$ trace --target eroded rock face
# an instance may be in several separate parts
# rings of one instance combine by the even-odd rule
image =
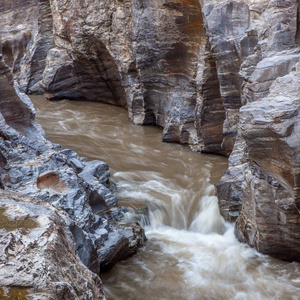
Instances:
[[[105,3],[78,1],[68,3],[58,0],[52,0],[51,5],[53,17],[56,48],[49,51],[43,82],[47,97],[52,100],[65,98],[107,102],[128,107],[129,119],[135,124],[156,125],[163,127],[163,140],[169,142],[178,142],[193,145],[195,149],[229,156],[233,148],[239,120],[239,110],[242,105],[266,94],[272,82],[278,77],[288,73],[297,60],[297,53],[289,53],[294,59],[278,54],[279,60],[270,58],[274,51],[286,51],[295,47],[297,1],[281,2],[262,1],[258,4],[251,1],[196,1],[118,1],[110,0]],[[267,24],[271,24],[272,29],[263,30]]]
[[[69,228],[73,222],[64,212],[38,199],[25,196],[9,191],[0,191],[0,208],[1,220],[5,220],[1,223],[0,236],[1,251],[0,266],[0,274],[1,296],[8,295],[12,295],[14,290],[18,290],[22,295],[32,299],[105,299],[100,278],[84,266],[75,253],[75,246],[72,235]],[[12,228],[9,223],[14,225]]]
[[[299,117],[300,101],[299,93],[300,69],[298,64],[298,69],[283,77],[277,79],[272,85],[268,96],[259,101],[254,102],[243,107],[241,111],[241,120],[240,131],[247,148],[247,168],[244,174],[245,179],[242,197],[243,201],[242,209],[236,223],[236,234],[239,239],[246,242],[260,251],[287,260],[300,260],[299,242],[297,237],[300,229],[299,216],[299,196],[299,138],[298,134],[300,121]]]
[[[124,31],[128,24],[123,16],[115,12],[116,6],[113,1],[108,1],[104,3],[99,3],[99,1],[75,1],[69,2],[58,0],[52,0],[51,4],[53,19],[55,43],[55,48],[48,52],[47,65],[44,75],[43,82],[46,97],[52,100],[58,100],[63,99],[97,101],[122,106],[126,106],[126,96],[121,77],[122,62],[127,55],[126,42],[118,40],[126,37],[113,37],[122,30]],[[116,44],[117,50],[126,54],[120,54],[119,61],[116,61],[115,56],[111,50]],[[118,21],[118,28],[112,23]],[[119,3],[125,8],[126,4]],[[120,29],[122,25],[124,28]]]
[[[76,250],[83,263],[96,273],[100,272],[101,265],[107,267],[119,260],[127,257],[137,251],[138,247],[142,246],[145,240],[144,233],[140,226],[135,224],[123,224],[122,219],[126,209],[117,206],[118,198],[112,193],[113,185],[110,180],[110,172],[107,164],[99,161],[87,162],[85,158],[81,158],[72,150],[63,150],[59,145],[55,145],[45,139],[41,129],[34,119],[34,110],[28,97],[20,92],[18,97],[12,84],[12,77],[6,64],[0,59],[0,86],[5,92],[6,97],[0,98],[0,107],[3,112],[0,116],[0,175],[1,187],[5,190],[16,190],[21,193],[41,199],[63,209],[73,221],[71,228],[76,244]],[[8,110],[10,102],[14,110]],[[109,251],[109,258],[106,252],[102,251]],[[116,247],[112,248],[113,243]]]
[[[79,1],[69,3],[59,0],[52,0],[51,5],[54,25],[55,47],[49,51],[43,81],[46,96],[50,99],[64,99],[99,101],[118,105],[127,106],[130,120],[135,124],[156,125],[163,127],[163,140],[169,142],[178,142],[193,145],[198,150],[226,155],[232,151],[238,120],[238,111],[241,105],[240,93],[241,89],[241,81],[238,75],[241,64],[248,54],[252,54],[257,43],[257,38],[245,33],[250,23],[250,12],[247,3],[233,1],[213,2],[199,1],[195,0],[187,1],[115,1],[111,0],[104,3]]]
[[[204,99],[205,109],[200,116],[201,121],[206,118],[219,120],[211,125],[211,121],[205,122],[204,129],[207,125],[213,129],[211,139],[207,135],[211,136],[209,132],[204,134],[208,143],[212,143],[212,138],[216,135],[214,125],[218,128],[216,139],[212,146],[208,146],[205,150],[212,150],[211,152],[229,155],[232,150],[237,130],[238,118],[238,112],[241,105],[240,93],[242,83],[238,74],[241,65],[246,56],[254,52],[254,49],[258,41],[247,33],[250,23],[250,10],[248,4],[244,1],[201,1],[205,24],[206,34],[209,36],[211,61],[210,66],[211,72],[210,79],[214,85],[213,89],[214,91],[213,101],[206,97]],[[219,129],[222,125],[222,131]],[[209,111],[208,115],[205,111]]]
[[[49,0],[38,0],[28,1],[24,0],[18,1],[2,0],[0,6],[1,17],[0,24],[0,54],[2,54],[6,62],[13,72],[14,76],[23,92],[34,93],[42,93],[43,91],[40,85],[44,69],[46,64],[45,60],[49,50],[54,47],[53,36],[53,23]]]
[[[199,1],[150,1],[142,3],[133,0],[133,42],[136,59],[136,65],[139,71],[140,81],[143,88],[144,124],[158,125],[164,128],[163,135],[163,141],[190,143],[196,138],[194,125],[195,111],[198,91],[196,81],[198,62],[205,49],[206,39],[204,32],[201,9]]]
[[[167,142],[178,142],[193,145],[196,150],[227,155],[232,151],[238,120],[238,110],[241,105],[241,81],[238,75],[240,66],[247,56],[253,52],[259,38],[247,33],[251,17],[249,5],[241,1],[202,1],[194,0],[150,1],[110,0],[105,2],[93,1],[74,1],[50,0],[51,14],[47,14],[47,1],[36,0],[41,10],[30,13],[31,17],[23,27],[28,29],[28,35],[35,36],[36,44],[29,44],[21,54],[20,66],[24,68],[32,61],[32,68],[28,71],[16,69],[16,76],[23,90],[37,79],[20,80],[25,73],[39,79],[35,86],[40,85],[40,73],[44,70],[42,84],[46,96],[52,100],[63,99],[97,101],[123,106],[127,106],[130,120],[135,124],[156,125],[163,127],[163,140]],[[40,60],[35,60],[30,56],[29,47],[33,48]],[[46,21],[33,23],[36,17]],[[53,23],[53,37],[48,29]],[[44,61],[44,52],[47,52],[46,69]],[[47,45],[42,49],[37,48],[40,44]],[[39,28],[39,37],[34,33]],[[46,19],[40,17],[44,15],[48,15]],[[43,39],[50,41],[45,44]]]
[[[205,51],[206,39],[203,26],[201,8],[198,0],[184,1],[150,1],[146,2],[134,1],[116,1],[112,0],[101,3],[97,1],[75,1],[68,3],[58,0],[52,0],[51,4],[53,15],[56,48],[49,51],[43,82],[46,96],[50,99],[60,99],[64,98],[105,102],[118,105],[127,106],[130,120],[135,124],[154,125],[164,127],[163,141],[168,141],[197,144],[197,133],[194,125],[196,104],[198,92],[196,79],[199,60]]]
[[[278,1],[270,3],[267,1],[250,5],[256,15],[255,22],[251,23],[249,30],[257,36],[259,40],[254,53],[248,56],[241,66],[240,73],[242,80],[241,101],[246,105],[241,108],[239,130],[233,151],[229,159],[229,167],[217,186],[220,207],[222,215],[228,220],[235,221],[236,235],[242,241],[247,243],[261,252],[286,260],[300,260],[299,251],[299,244],[296,237],[299,231],[298,186],[298,176],[297,165],[299,142],[297,135],[299,96],[299,68],[294,67],[300,61],[300,53],[297,41],[298,22],[297,15],[298,1]],[[270,29],[262,32],[261,22],[268,22]],[[272,18],[274,13],[277,18]]]
[[[36,0],[30,4],[26,1],[19,3],[6,2],[2,6],[5,28],[0,34],[3,46],[2,50],[13,69],[22,91],[33,91],[39,89],[41,83],[47,97],[54,100],[63,99],[97,101],[128,107],[130,121],[136,124],[153,124],[163,127],[163,141],[191,144],[197,150],[225,155],[229,155],[233,149],[239,120],[239,110],[242,105],[267,95],[269,87],[278,76],[284,76],[298,60],[298,53],[291,50],[296,48],[299,34],[297,22],[298,1],[262,1],[258,3],[249,0],[239,1],[174,0],[146,1],[127,0],[123,1],[111,0],[103,2],[89,1]],[[28,19],[20,21],[19,10],[28,10]],[[7,25],[7,18],[16,13],[13,25]],[[19,31],[12,31],[16,26]],[[42,83],[41,74],[44,70]]]

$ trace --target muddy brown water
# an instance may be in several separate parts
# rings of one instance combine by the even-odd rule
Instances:
[[[117,194],[120,200],[120,204],[129,207],[128,219],[132,218],[134,208],[147,205],[150,211],[150,224],[144,225],[148,241],[145,247],[140,250],[137,255],[119,263],[110,271],[101,275],[108,299],[141,300],[161,300],[244,299],[248,300],[269,299],[300,299],[300,264],[283,262],[258,253],[235,239],[232,225],[224,222],[219,213],[213,184],[219,180],[227,165],[226,159],[218,156],[200,154],[193,152],[187,147],[175,144],[166,144],[161,142],[161,129],[154,127],[146,127],[134,126],[128,122],[127,113],[124,109],[103,104],[79,102],[49,102],[40,96],[33,96],[32,99],[37,110],[37,120],[43,127],[49,140],[66,148],[71,148],[91,160],[99,159],[107,162],[110,166],[113,179],[117,185]]]

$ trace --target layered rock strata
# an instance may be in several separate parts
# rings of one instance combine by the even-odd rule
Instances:
[[[43,87],[47,98],[54,100],[63,99],[97,101],[123,106],[127,106],[130,120],[135,124],[156,125],[163,127],[163,140],[169,142],[178,142],[194,145],[195,149],[227,155],[232,151],[238,118],[238,110],[241,106],[240,95],[240,81],[237,75],[239,67],[246,55],[253,52],[257,40],[245,33],[250,21],[248,6],[244,3],[235,1],[218,3],[201,1],[202,9],[198,0],[182,1],[121,1],[111,0],[104,3],[80,1],[67,2],[59,0],[37,0],[30,5],[26,2],[14,6],[7,4],[3,6],[4,20],[7,29],[0,33],[4,53],[10,53],[12,65],[20,65],[20,69],[14,68],[15,77],[18,81],[22,91],[36,91]],[[8,25],[7,19],[14,11],[30,9],[28,20],[23,20],[17,15],[13,24]],[[15,51],[15,43],[23,44],[22,51]],[[14,32],[18,22],[23,25],[21,30]],[[53,24],[53,34],[49,29]],[[51,5],[51,14],[48,13]]]
[[[286,2],[282,1],[208,1],[204,0],[178,1],[121,1],[112,0],[101,3],[97,1],[86,1],[36,0],[31,3],[24,1],[20,4],[5,2],[1,7],[4,31],[0,32],[3,55],[13,68],[15,76],[22,90],[30,92],[39,91],[43,87],[47,98],[55,100],[63,99],[99,101],[122,106],[127,106],[130,120],[136,124],[149,124],[163,127],[163,141],[187,143],[202,151],[227,155],[231,153],[235,141],[241,105],[266,94],[273,80],[288,73],[297,58],[293,61],[285,55],[279,55],[279,61],[268,61],[270,54],[295,47],[295,35],[299,35],[292,27],[297,28],[297,5],[296,0]],[[28,19],[20,19],[20,10],[28,10]],[[270,68],[267,75],[264,67],[268,63]],[[13,24],[6,21],[13,16]]]
[[[217,186],[220,207],[222,215],[229,221],[235,221],[235,231],[238,238],[242,241],[247,243],[261,252],[283,259],[300,261],[298,236],[299,230],[299,222],[298,193],[299,185],[297,177],[299,139],[297,135],[297,131],[299,100],[299,67],[295,67],[300,60],[300,50],[297,39],[299,25],[297,16],[298,8],[298,1],[282,1],[270,2],[266,1],[258,4],[253,4],[249,6],[256,17],[250,26],[248,30],[257,37],[259,41],[253,55],[248,56],[240,68],[240,74],[242,81],[241,100],[244,105],[240,111],[240,120],[238,133],[234,148],[229,160],[229,167]],[[267,22],[270,26],[262,27]]]
[[[59,145],[55,145],[45,139],[41,128],[34,120],[34,109],[28,97],[19,91],[17,85],[13,87],[11,75],[8,66],[0,59],[0,87],[5,97],[0,98],[0,106],[2,114],[0,114],[0,179],[1,188],[5,190],[14,190],[30,196],[37,197],[62,209],[66,212],[73,222],[70,229],[73,234],[76,245],[76,251],[83,263],[93,271],[98,274],[101,268],[109,268],[117,261],[133,254],[144,242],[144,234],[142,228],[136,224],[123,224],[122,220],[125,209],[117,206],[118,198],[112,193],[113,185],[109,178],[110,174],[107,163],[99,161],[87,162],[85,158],[81,158],[72,150],[63,150]],[[16,96],[15,88],[18,93]]]
[[[96,1],[88,4],[81,1],[75,1],[66,5],[64,1],[54,0],[52,4],[56,48],[49,52],[43,82],[47,98],[52,99],[59,99],[64,98],[107,102],[128,107],[129,115],[132,122],[136,124],[153,125],[164,127],[163,141],[176,141],[184,143],[194,143],[197,138],[196,131],[194,127],[195,111],[198,93],[196,79],[198,62],[205,48],[206,40],[203,29],[201,9],[198,1],[151,1],[143,3],[136,1],[110,1],[101,4]]]
[[[235,225],[235,231],[237,236],[241,241],[246,242],[261,252],[286,260],[300,260],[300,253],[299,248],[300,244],[299,235],[300,226],[299,219],[299,138],[299,133],[300,85],[300,71],[299,63],[297,69],[285,76],[279,78],[273,83],[267,96],[257,101],[247,104],[241,109],[240,122],[240,134],[239,143],[244,145],[243,157],[237,160],[235,167],[230,166],[235,172],[240,184],[237,189],[242,202],[242,206]],[[228,171],[222,181],[227,181],[228,177],[232,180],[231,175]],[[227,200],[232,201],[231,196]],[[236,180],[231,184],[236,184]]]
[[[219,93],[219,80],[216,69],[216,59],[211,54],[211,46],[205,34],[200,3],[196,0],[184,1],[122,1],[111,0],[106,2],[86,1],[36,0],[30,3],[26,1],[12,4],[7,3],[0,8],[3,18],[3,30],[0,34],[3,55],[14,71],[14,76],[23,92],[38,92],[43,88],[46,96],[52,100],[63,99],[97,101],[128,107],[129,119],[135,124],[156,125],[163,127],[163,141],[186,143],[209,152],[215,152],[227,155],[231,147],[223,148],[223,124],[228,114]],[[28,11],[28,18],[24,20],[19,13],[23,10]],[[218,125],[212,124],[211,118],[218,119]],[[210,101],[216,94],[217,98],[212,106]],[[216,92],[212,94],[208,90],[211,86]],[[7,22],[13,16],[14,22]],[[53,26],[53,32],[49,29]]]
[[[46,58],[49,50],[54,47],[53,34],[53,27],[52,14],[49,0],[36,0],[28,1],[24,0],[18,1],[2,0],[0,6],[1,17],[0,24],[0,52],[13,72],[15,79],[17,79],[22,91],[29,93],[42,93],[43,91],[40,85],[42,77],[46,64]]]

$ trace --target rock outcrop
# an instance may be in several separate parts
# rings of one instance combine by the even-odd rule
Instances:
[[[49,0],[38,0],[28,1],[24,0],[18,1],[2,0],[0,6],[1,17],[0,24],[0,50],[6,62],[13,72],[14,76],[17,80],[22,91],[28,93],[44,93],[40,85],[42,77],[46,64],[46,58],[49,50],[54,47],[53,36],[53,25],[51,9]]]
[[[49,51],[43,82],[46,96],[50,99],[60,99],[64,98],[106,102],[128,107],[129,115],[132,122],[136,124],[153,125],[164,127],[163,140],[187,143],[195,143],[197,139],[196,131],[194,126],[195,112],[198,91],[196,79],[199,61],[205,50],[206,40],[203,27],[201,8],[198,1],[152,1],[142,3],[138,1],[107,1],[107,3],[74,1],[68,4],[60,0],[52,0],[52,7],[54,24],[55,48]]]
[[[299,249],[299,222],[297,165],[299,142],[297,135],[298,111],[299,107],[299,67],[295,67],[300,60],[300,50],[297,38],[297,34],[299,26],[297,13],[299,4],[295,1],[267,1],[250,5],[251,13],[256,15],[248,30],[258,38],[257,46],[253,54],[248,56],[241,66],[239,74],[242,80],[241,99],[243,105],[239,115],[240,120],[238,133],[233,151],[229,159],[229,167],[217,186],[220,207],[222,215],[229,221],[235,221],[235,231],[238,238],[242,241],[247,243],[261,252],[286,260],[300,260]],[[267,23],[268,27],[262,26]]]
[[[15,76],[22,91],[33,92],[43,88],[47,97],[53,100],[63,99],[97,101],[128,107],[129,119],[136,124],[163,126],[163,141],[191,144],[194,149],[228,156],[232,151],[238,127],[240,106],[256,98],[264,96],[275,79],[288,73],[297,60],[298,53],[278,53],[294,48],[298,42],[297,11],[297,1],[262,1],[258,3],[248,0],[241,1],[171,0],[150,1],[110,0],[105,2],[89,1],[35,0],[29,5],[27,1],[11,4],[7,1],[2,5],[4,30],[0,33],[2,44],[2,52],[13,67]],[[21,20],[18,11],[29,9],[28,19]],[[15,12],[14,22],[8,26],[7,19]],[[278,60],[269,57],[278,54]]]
[[[237,161],[237,166],[230,166],[239,178],[240,186],[235,188],[239,194],[242,206],[235,225],[235,231],[238,238],[242,241],[247,243],[261,252],[283,259],[300,261],[300,253],[299,248],[300,244],[299,235],[300,226],[299,219],[299,148],[299,138],[298,134],[300,101],[300,71],[299,63],[297,69],[285,76],[279,78],[271,85],[269,94],[265,97],[242,107],[240,118],[240,134],[239,143],[244,145],[243,159]],[[227,181],[228,177],[232,180],[231,174],[227,172],[223,181]],[[229,215],[232,209],[229,208]],[[233,199],[229,197],[230,202]]]
[[[55,145],[45,139],[41,128],[34,120],[35,111],[28,97],[19,91],[17,84],[13,85],[11,73],[7,65],[0,58],[0,87],[4,95],[0,99],[0,106],[2,114],[0,114],[0,180],[1,188],[5,190],[14,190],[26,195],[36,197],[63,209],[73,221],[70,229],[75,239],[77,253],[84,264],[96,273],[100,272],[101,267],[106,268],[110,267],[117,261],[135,253],[144,242],[145,238],[142,228],[136,224],[123,224],[122,219],[126,209],[117,206],[118,199],[112,192],[114,186],[110,180],[110,172],[107,164],[99,161],[87,162],[85,158],[80,158],[73,150],[61,149],[60,145]]]
[[[64,212],[40,200],[9,191],[0,191],[0,212],[1,216],[0,243],[1,256],[0,261],[0,295],[2,299],[26,299],[49,299],[105,299],[100,278],[84,266],[75,253],[75,247],[72,234],[69,228],[73,222]]]
[[[191,145],[197,150],[228,155],[232,150],[238,122],[238,111],[241,106],[241,81],[238,75],[239,68],[248,55],[253,53],[259,39],[251,32],[247,32],[251,19],[249,6],[242,1],[172,1],[165,0],[144,2],[127,0],[123,1],[111,0],[101,3],[97,1],[73,1],[69,3],[61,0],[37,0],[30,7],[31,17],[25,22],[17,17],[15,21],[23,24],[23,30],[27,29],[28,41],[21,37],[24,31],[12,34],[15,24],[1,34],[5,52],[13,52],[13,46],[19,38],[25,46],[23,52],[18,54],[20,58],[17,62],[23,69],[16,69],[14,73],[22,91],[34,91],[32,84],[44,88],[45,94],[51,100],[63,99],[97,101],[123,106],[127,106],[130,120],[136,124],[163,126],[163,140],[167,142],[178,142]],[[14,8],[7,5],[2,8],[6,15],[18,9],[27,9],[27,1]],[[49,29],[53,24],[53,35]],[[40,44],[44,45],[43,49],[38,48]],[[42,82],[40,74],[44,71]],[[45,51],[48,57],[45,63]],[[47,14],[51,6],[51,14]],[[37,19],[46,21],[36,22]]]
[[[225,104],[221,83],[221,96],[219,74],[224,73],[225,78],[229,76],[226,70],[220,69],[229,58],[235,61],[236,54],[216,59],[223,49],[217,49],[226,32],[215,41],[208,37],[217,30],[203,24],[203,11],[198,0],[182,1],[151,1],[145,2],[112,0],[101,3],[97,1],[88,2],[76,0],[69,3],[61,0],[36,0],[32,3],[24,2],[11,4],[7,3],[0,8],[3,18],[4,31],[0,32],[2,51],[5,59],[14,70],[14,76],[23,92],[40,92],[43,87],[46,96],[51,100],[61,99],[98,101],[127,107],[130,119],[133,123],[143,125],[157,125],[163,127],[163,140],[167,142],[178,142],[193,145],[195,149],[227,155],[232,147],[235,130],[224,129],[223,122],[236,126],[236,112],[240,106],[240,98],[234,101],[238,104]],[[29,18],[24,21],[18,13],[27,9]],[[14,14],[14,23],[9,24],[8,19]],[[237,31],[238,38],[243,37],[243,32]],[[234,68],[231,76],[236,77]],[[210,50],[215,48],[218,54]],[[234,63],[231,67],[239,68]],[[231,86],[223,88],[229,90]],[[233,46],[235,40],[230,42]],[[53,32],[49,29],[53,26]]]
[[[289,256],[282,245],[289,245],[290,249],[296,249],[297,243],[293,231],[297,232],[298,208],[298,190],[296,163],[297,157],[296,144],[292,147],[287,140],[290,135],[295,144],[294,132],[289,124],[296,124],[297,100],[292,88],[285,87],[286,107],[281,102],[275,107],[259,105],[277,102],[278,86],[288,85],[287,75],[295,83],[298,71],[293,69],[300,60],[300,49],[299,0],[164,0],[154,1],[124,0],[90,1],[36,0],[31,2],[25,1],[5,1],[0,6],[2,15],[1,52],[13,72],[17,91],[38,92],[42,89],[50,100],[63,99],[97,101],[127,107],[130,119],[133,123],[143,125],[157,125],[163,127],[163,140],[167,142],[178,142],[191,145],[195,150],[229,156],[229,168],[217,186],[221,212],[228,221],[236,221],[236,232],[239,238],[263,252],[286,259],[299,259],[296,250]],[[38,157],[39,171],[27,177],[16,167],[26,182],[37,181],[30,188],[32,195],[47,199],[67,210],[74,220],[80,223],[80,230],[85,230],[85,222],[78,217],[84,210],[87,216],[94,216],[105,208],[110,208],[116,201],[110,190],[110,183],[101,179],[97,171],[71,151],[64,151],[46,142],[42,144],[34,143],[33,156],[24,158],[29,163]],[[7,124],[26,135],[14,138],[29,151],[28,139],[32,131],[32,112],[22,104],[16,104],[24,108],[19,128],[14,115],[10,120],[11,109],[5,103],[3,113]],[[13,152],[4,144],[0,163],[14,162],[4,154]],[[16,174],[11,188],[27,192]],[[81,257],[89,265],[94,265],[94,259]],[[20,18],[20,10],[28,12],[26,20]],[[104,223],[100,225],[100,237],[107,229]],[[281,201],[287,201],[287,211],[282,211]],[[277,222],[270,221],[272,213],[277,214]],[[73,173],[68,178],[62,175],[70,169]],[[89,238],[95,246],[99,242],[88,234]],[[3,172],[3,178],[11,178],[11,174]],[[74,188],[69,179],[73,176],[76,183]],[[278,228],[278,238],[270,238]],[[93,249],[83,243],[78,248]],[[99,168],[104,171],[106,166],[96,163]],[[271,128],[272,119],[277,128]],[[75,204],[70,200],[75,198],[79,201]],[[87,205],[89,211],[79,208]],[[24,127],[25,119],[31,124]],[[67,196],[71,188],[73,197]],[[266,147],[272,153],[267,156]],[[6,22],[13,16],[13,22]],[[13,132],[9,140],[17,134]],[[92,217],[92,223],[98,221]]]

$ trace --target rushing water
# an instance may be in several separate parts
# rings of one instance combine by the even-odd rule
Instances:
[[[112,173],[112,178],[117,184],[117,193],[121,205],[127,206],[130,210],[147,205],[150,212],[150,224],[144,225],[148,241],[146,246],[130,259],[120,262],[110,271],[101,275],[108,299],[141,300],[210,299],[300,299],[300,264],[282,262],[260,254],[237,241],[233,233],[233,226],[224,222],[219,213],[213,184],[218,181],[227,164],[226,159],[221,157],[194,153],[186,147],[175,144],[166,144],[161,142],[161,130],[154,127],[142,127],[131,125],[127,120],[127,113],[124,109],[101,104],[77,102],[48,102],[42,97],[32,96],[37,111],[37,119],[45,129],[47,138],[56,143],[60,143],[64,147],[73,149],[90,160],[99,159],[109,163]],[[129,219],[133,213],[128,213]]]

